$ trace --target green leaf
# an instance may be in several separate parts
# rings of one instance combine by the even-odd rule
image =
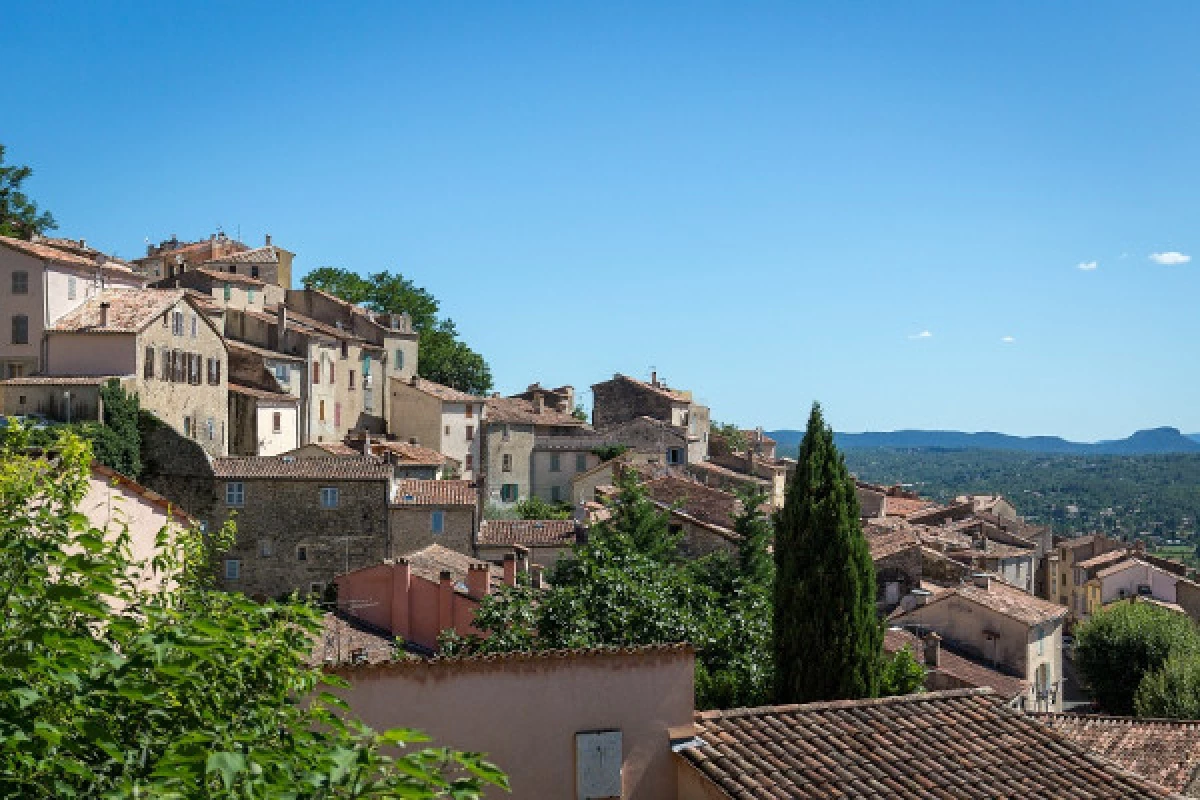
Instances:
[[[239,753],[220,751],[210,753],[206,761],[205,770],[206,775],[210,775],[214,772],[218,773],[226,790],[232,789],[237,774],[245,770],[246,766],[245,757]]]

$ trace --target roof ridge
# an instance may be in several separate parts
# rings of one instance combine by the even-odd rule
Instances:
[[[621,645],[581,648],[555,649],[446,656],[437,656],[427,659],[409,659],[377,664],[327,666],[326,671],[352,668],[360,670],[368,667],[400,669],[416,667],[466,665],[470,664],[539,661],[564,661],[569,659],[620,655],[695,654],[695,647],[689,643],[661,643],[655,644],[621,646]]]
[[[1200,719],[1176,719],[1155,717],[1147,718],[1106,714],[1093,714],[1065,712],[1028,711],[1027,715],[1037,718],[1051,718],[1085,722],[1097,722],[1118,725],[1157,725],[1177,727],[1182,726],[1200,728]]]
[[[885,697],[827,701],[808,703],[786,704],[718,710],[701,711],[696,713],[696,719],[727,719],[766,714],[778,714],[805,711],[839,710],[846,708],[876,707],[881,706],[918,703],[936,700],[975,696],[994,696],[995,692],[989,687],[957,689]]]

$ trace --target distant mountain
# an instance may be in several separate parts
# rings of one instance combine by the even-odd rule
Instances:
[[[1079,443],[1052,436],[1021,437],[991,432],[926,431],[908,430],[889,432],[835,433],[835,443],[844,449],[879,448],[906,449],[981,449],[1063,454],[1096,455],[1146,455],[1176,453],[1200,453],[1200,434],[1185,436],[1176,428],[1163,427],[1139,431],[1125,439],[1090,443]],[[769,436],[776,441],[781,451],[794,450],[803,438],[803,431],[782,430],[768,432]]]
[[[1200,433],[1194,433],[1192,434],[1186,434],[1187,438],[1191,439],[1195,441],[1200,442]]]

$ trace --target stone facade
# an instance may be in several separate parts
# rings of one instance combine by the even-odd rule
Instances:
[[[485,478],[486,493],[484,498],[485,506],[509,507],[531,496],[533,477],[533,453],[536,440],[534,426],[487,421],[484,427],[484,435],[481,442],[481,461]]]
[[[602,430],[644,416],[659,420],[686,431],[689,462],[703,461],[707,457],[711,423],[709,408],[693,401],[689,392],[668,388],[653,372],[649,384],[618,373],[611,380],[593,384],[593,423],[597,429]]]
[[[229,394],[230,420],[230,453],[236,455],[269,456],[285,453],[299,446],[299,416],[297,399],[287,394],[262,391],[231,384]]]
[[[391,557],[395,558],[411,551],[435,544],[468,556],[474,555],[473,539],[476,526],[476,510],[474,506],[461,506],[441,504],[413,505],[393,505],[389,511],[390,526],[392,534]],[[442,513],[442,531],[435,534],[433,519],[435,512]]]
[[[437,451],[455,460],[461,465],[459,475],[462,479],[473,480],[477,479],[480,460],[480,445],[485,405],[483,399],[413,376],[405,379],[395,378],[390,380],[389,433],[401,441],[411,442]]]
[[[39,414],[60,422],[102,421],[103,417],[103,406],[100,396],[100,390],[106,378],[52,378],[38,376],[34,377],[0,380],[0,413],[7,415]],[[124,379],[123,384],[131,383],[130,379]]]

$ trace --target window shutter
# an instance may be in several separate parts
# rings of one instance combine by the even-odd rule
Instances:
[[[215,357],[214,362],[214,384],[219,385],[221,382],[221,374],[222,372],[220,359]]]

